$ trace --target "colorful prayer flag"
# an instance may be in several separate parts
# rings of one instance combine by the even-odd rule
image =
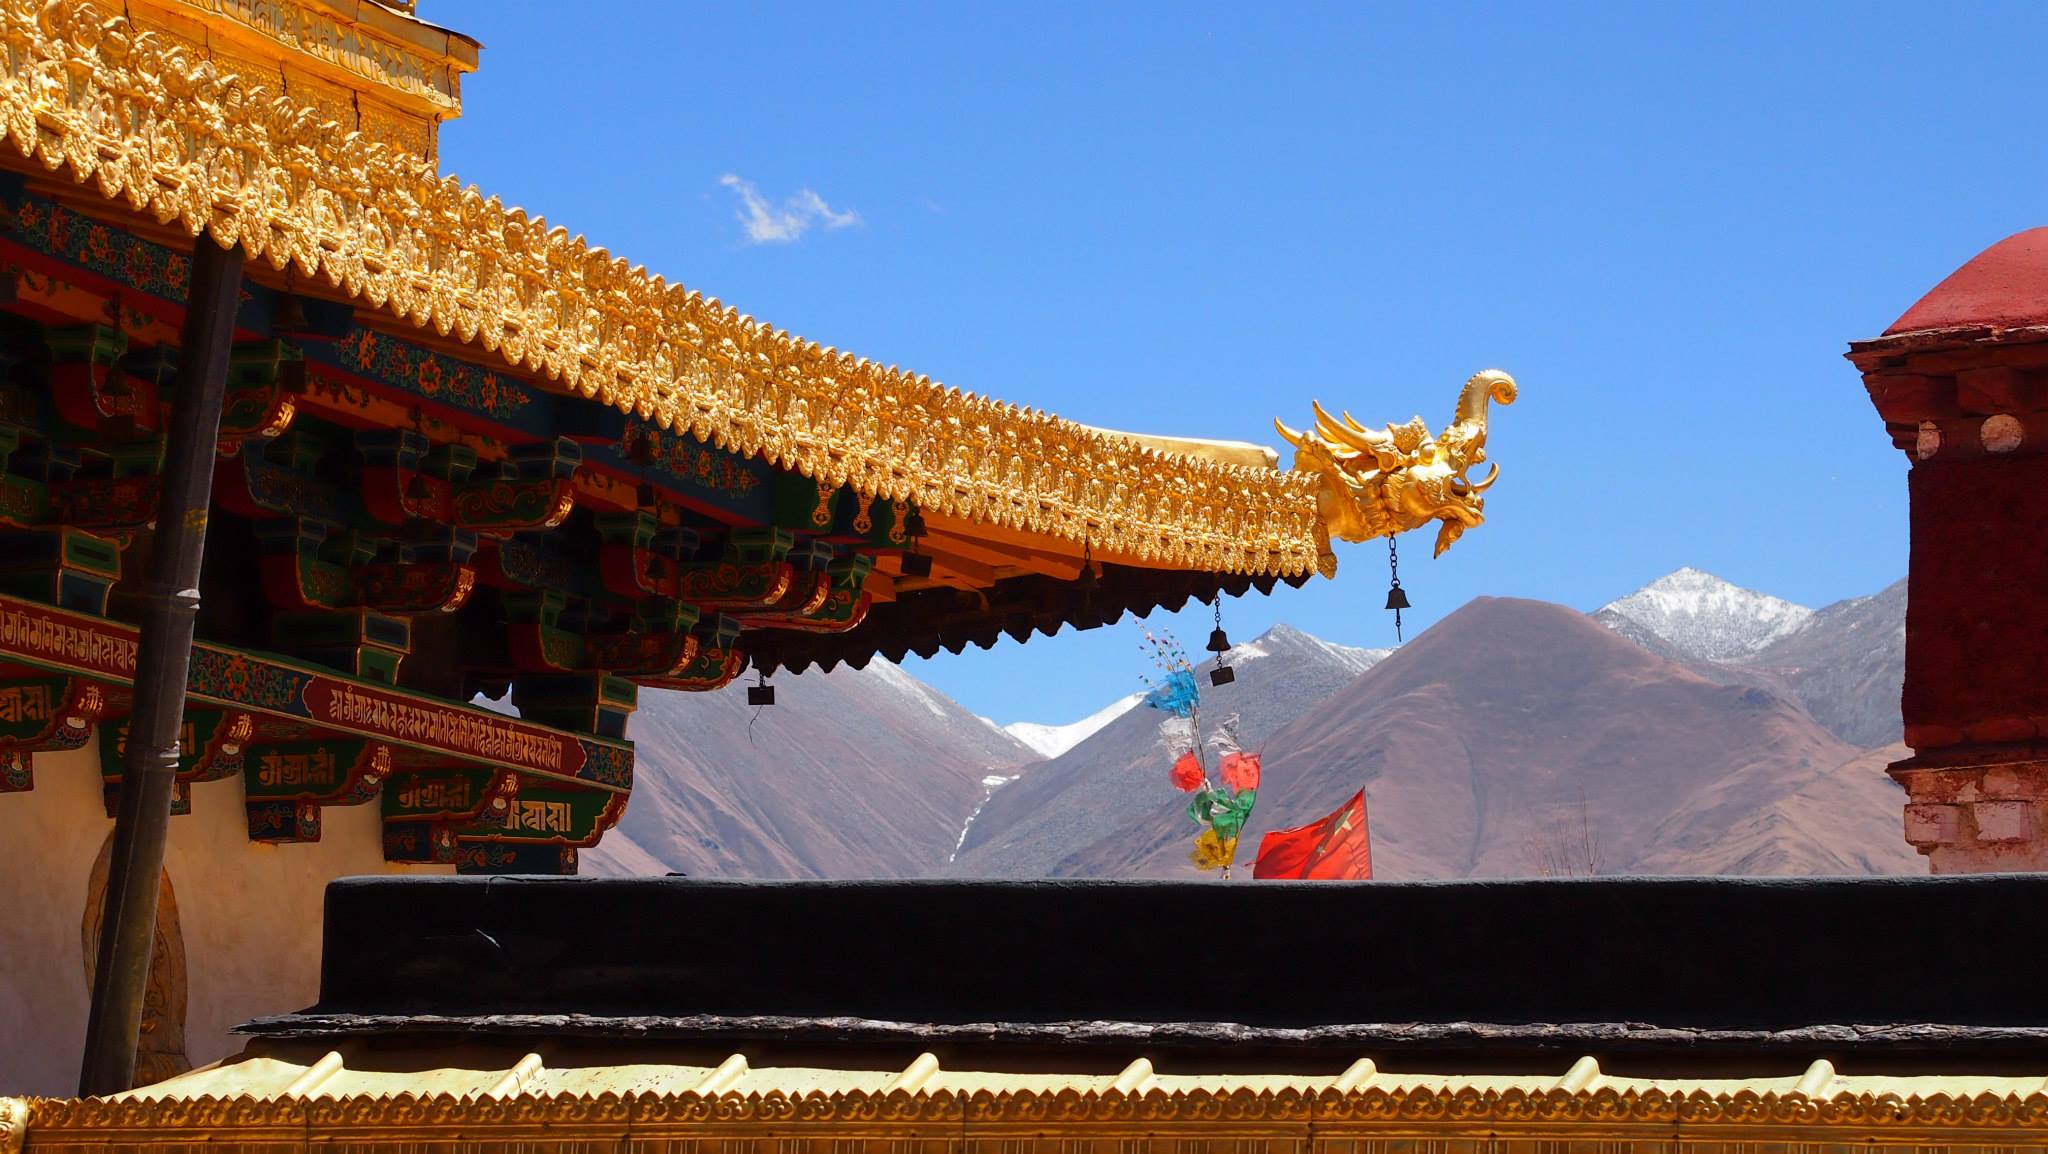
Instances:
[[[1144,705],[1184,718],[1191,716],[1199,701],[1199,691],[1192,671],[1188,669],[1177,669],[1170,672],[1164,680],[1153,687],[1144,697]]]
[[[1201,870],[1227,869],[1233,864],[1237,839],[1233,837],[1222,837],[1214,827],[1205,830],[1197,839],[1189,859]]]
[[[1299,827],[1267,833],[1260,841],[1253,876],[1260,879],[1355,880],[1371,879],[1370,849],[1363,789],[1324,819]]]
[[[1247,753],[1240,751],[1222,753],[1219,764],[1219,774],[1224,784],[1237,791],[1254,790],[1259,788],[1261,777],[1261,755],[1257,753]]]

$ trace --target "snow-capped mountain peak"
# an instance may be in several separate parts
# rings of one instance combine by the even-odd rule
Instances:
[[[1801,627],[1814,612],[1810,609],[1770,595],[1740,587],[1689,566],[1666,575],[1596,611],[1594,618],[1630,639],[1689,658],[1722,661],[1745,657]]]
[[[1133,693],[1080,720],[1063,725],[1052,725],[1030,722],[1017,722],[1001,727],[1005,732],[1048,759],[1059,757],[1137,705],[1143,698],[1143,693]]]
[[[1318,655],[1354,673],[1362,673],[1393,653],[1392,648],[1362,648],[1330,642],[1280,622],[1254,641],[1238,648],[1256,649],[1261,655],[1284,649],[1310,655]],[[1234,652],[1230,660],[1237,662]]]

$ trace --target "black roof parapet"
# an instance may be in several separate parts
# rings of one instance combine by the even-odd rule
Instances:
[[[2048,1002],[2025,995],[2048,943],[2048,876],[2004,875],[1906,879],[1623,879],[1415,883],[923,882],[723,882],[674,879],[344,878],[329,886],[321,999],[311,1010],[250,1023],[245,1032],[274,1036],[547,1033],[731,1041],[754,1036],[830,1045],[936,1041],[1021,1046],[1137,1043],[1175,1048],[1384,1049],[1505,1052],[1843,1050],[2048,1052]]]

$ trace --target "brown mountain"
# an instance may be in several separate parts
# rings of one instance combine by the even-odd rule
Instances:
[[[1873,747],[1900,741],[1902,734],[1900,703],[1903,684],[1907,584],[1903,578],[1879,593],[1835,603],[1817,611],[1797,628],[1742,660],[1745,667],[1777,677],[1817,720],[1854,745]]]
[[[1266,789],[1240,856],[1248,864],[1262,831],[1311,819],[1367,784],[1380,877],[1494,876],[1548,872],[1761,873],[1923,872],[1925,865],[1899,837],[1900,792],[1881,771],[1898,749],[1858,753],[1863,738],[1895,735],[1902,588],[1824,608],[1740,658],[1720,663],[1618,634],[1566,608],[1528,601],[1478,600],[1393,655],[1344,649],[1283,626],[1235,651],[1238,682],[1207,694],[1205,710],[1240,713],[1246,740],[1266,751]],[[778,679],[779,705],[759,712],[745,705],[742,685],[712,694],[646,693],[631,732],[639,747],[639,786],[622,826],[586,857],[586,871],[749,877],[978,876],[1190,876],[1184,799],[1166,786],[1155,711],[1133,709],[1051,762],[896,668],[879,663],[868,670]]]
[[[1248,863],[1261,832],[1318,818],[1362,785],[1368,790],[1376,875],[1388,879],[1524,875],[1564,867],[1575,872],[1716,872],[1911,871],[1922,868],[1897,835],[1899,795],[1875,762],[1826,730],[1794,702],[1764,687],[1714,683],[1671,659],[1648,652],[1575,611],[1543,602],[1483,598],[1472,602],[1281,729],[1264,742],[1266,782],[1239,858]],[[1154,775],[1157,797],[1143,820],[1076,846],[1060,858],[1055,873],[1096,876],[1187,876],[1186,851],[1193,832],[1178,798]]]
[[[1038,756],[1021,743],[880,658],[866,668],[776,678],[777,704],[759,709],[747,705],[742,684],[702,694],[645,690],[628,730],[636,745],[635,789],[622,823],[582,857],[584,874],[682,873],[707,877],[802,878],[903,877],[931,873],[945,862],[993,780],[1013,777]]]
[[[997,791],[975,819],[949,872],[960,876],[1025,877],[1088,873],[1093,843],[1115,844],[1126,832],[1155,818],[1163,804],[1177,812],[1185,803],[1166,790],[1166,767],[1159,741],[1160,712],[1140,706],[1120,715],[1068,752],[1032,769],[1026,777]],[[1203,713],[1212,722],[1234,715],[1241,739],[1254,749],[1386,656],[1389,651],[1336,646],[1283,624],[1227,654],[1236,679],[1224,687],[1211,687],[1203,665]]]
[[[1746,590],[1692,569],[1682,569],[1596,611],[1592,618],[1648,651],[1681,662],[1709,681],[1758,686],[1794,699],[1821,724],[1852,745],[1869,749],[1898,741],[1902,734],[1900,704],[1904,667],[1904,628],[1907,587],[1904,578],[1876,594],[1840,601],[1811,612],[1768,595]]]
[[[1925,860],[1902,839],[1900,815],[1905,795],[1884,772],[1886,765],[1907,757],[1910,751],[1901,743],[1865,752],[1843,764],[1813,775],[1756,811],[1737,816],[1733,824],[1687,807],[1666,821],[1657,832],[1660,846],[1641,861],[1640,872],[1743,875],[1915,874],[1928,872]]]

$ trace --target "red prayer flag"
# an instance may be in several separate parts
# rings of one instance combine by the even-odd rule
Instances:
[[[1261,772],[1261,754],[1255,753],[1232,752],[1222,755],[1219,764],[1219,775],[1227,786],[1235,791],[1255,790],[1260,786]]]
[[[1356,880],[1371,879],[1370,849],[1363,789],[1324,819],[1299,827],[1267,833],[1261,840],[1253,873],[1255,879]]]

